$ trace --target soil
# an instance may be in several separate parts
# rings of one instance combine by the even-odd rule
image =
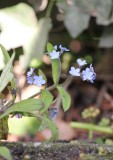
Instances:
[[[32,143],[14,142],[0,142],[0,146],[7,146],[10,150],[14,160],[96,160],[113,160],[113,145],[100,145],[93,143],[84,143],[76,141],[72,141],[70,142],[63,142],[45,143],[40,143],[36,142],[34,143],[30,142]]]

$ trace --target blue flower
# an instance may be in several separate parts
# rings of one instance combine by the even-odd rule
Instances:
[[[59,59],[60,56],[60,52],[58,52],[55,50],[53,50],[50,54],[51,59]]]
[[[71,67],[71,70],[69,72],[71,75],[76,76],[80,76],[80,68],[75,69],[77,68],[73,67]]]
[[[70,50],[64,47],[63,48],[61,44],[59,47],[61,51],[61,53],[68,51]]]
[[[34,79],[32,78],[34,77],[27,77],[27,81],[29,84],[33,84]]]
[[[92,63],[88,69],[88,67],[84,70],[82,72],[82,76],[81,76],[84,82],[86,80],[91,82],[92,83],[93,83],[96,77],[96,73],[95,73],[93,68],[92,65]]]
[[[79,66],[80,67],[84,66],[86,63],[87,65],[86,60],[77,59],[77,62]]]
[[[31,71],[27,72],[27,77],[30,77],[34,72],[34,68],[30,68],[30,70]]]
[[[32,77],[34,78],[34,80],[33,84],[38,85],[40,87],[47,82],[43,79],[42,75],[38,75],[40,76],[36,76]]]
[[[22,114],[20,113],[18,113],[14,116],[19,119],[22,118]]]
[[[57,108],[50,108],[49,111],[49,115],[51,119],[55,118],[58,113],[58,112]]]

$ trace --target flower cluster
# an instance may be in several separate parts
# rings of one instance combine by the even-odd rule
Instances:
[[[60,55],[64,53],[65,52],[69,51],[70,50],[64,47],[63,48],[61,44],[59,47],[59,51],[58,48],[57,44],[56,46],[55,44],[54,49],[51,53],[50,51],[50,58],[53,59],[59,59]],[[58,51],[57,52],[57,50],[58,50]]]
[[[31,68],[29,72],[27,72],[27,82],[30,84],[34,84],[39,86],[40,87],[44,84],[47,82],[43,79],[42,75],[37,76],[36,74],[35,76],[34,69],[35,68]]]
[[[82,71],[81,70],[82,67],[87,64],[85,60],[77,59],[77,63],[79,67],[78,68],[72,67],[71,68],[69,72],[72,76],[80,76],[84,82],[86,80],[92,83],[93,83],[96,77],[96,73],[95,73],[91,63],[90,67],[86,67],[86,69]]]

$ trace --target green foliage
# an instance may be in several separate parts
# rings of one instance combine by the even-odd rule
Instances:
[[[56,126],[49,117],[47,113],[46,112],[43,116],[41,124],[39,128],[39,131],[43,131],[44,129],[49,128],[51,130],[52,136],[50,140],[49,141],[53,140],[51,141],[55,140],[54,141],[58,139],[58,130]]]
[[[54,50],[54,47],[51,43],[47,42],[47,50],[48,54]]]
[[[67,1],[63,0],[57,2],[57,7],[63,10],[64,17],[63,21],[64,21],[65,26],[72,37],[74,38],[78,36],[86,29],[88,29],[89,25],[90,18],[93,16],[94,17],[96,17],[96,21],[97,25],[101,25],[106,26],[104,31],[103,32],[100,42],[100,47],[106,47],[108,48],[113,46],[113,30],[109,28],[112,26],[113,18],[113,10],[112,5],[113,7],[113,1],[111,0],[90,0],[74,0],[69,4]]]
[[[9,62],[10,58],[9,54],[8,53],[4,47],[4,46],[0,44],[0,46],[2,53],[4,57],[5,64],[7,64]],[[15,81],[14,80],[14,76],[11,80],[11,87],[15,89],[16,89]],[[13,74],[13,68],[14,67],[10,66],[12,68],[10,69]]]
[[[50,106],[53,100],[53,96],[48,90],[44,89],[41,91],[41,97],[42,101],[44,104],[44,108],[41,109],[41,113],[42,113],[47,110]]]
[[[52,75],[54,84],[58,84],[60,76],[61,70],[61,63],[59,59],[53,59],[51,60],[52,64]],[[50,43],[48,41],[47,46],[47,50],[48,54],[52,52],[54,50],[54,46]]]
[[[27,112],[32,113],[36,111],[36,112],[40,110],[43,106],[43,104],[41,100],[39,99],[26,99],[28,100],[23,100],[17,103],[16,103],[7,109],[4,114],[1,115],[0,118],[2,118],[10,113],[17,112]]]
[[[13,160],[12,155],[11,157],[10,150],[8,148],[4,146],[0,146],[0,156],[6,159],[7,160]]]
[[[62,100],[62,104],[64,111],[67,111],[69,108],[71,103],[71,99],[69,94],[63,87],[59,86],[57,88],[61,96]]]
[[[10,81],[11,81],[13,77],[13,73],[11,73],[12,64],[14,59],[15,54],[13,54],[11,58],[3,70],[3,71],[0,78],[0,91],[1,93],[9,82]]]
[[[58,4],[58,7],[62,9],[64,12],[64,23],[71,36],[74,38],[78,36],[81,32],[88,28],[90,17],[91,16],[86,13],[81,11],[81,9],[76,5],[69,5],[65,2],[67,1],[62,0],[64,1],[58,1],[57,6]]]
[[[45,75],[41,69],[38,69],[38,73],[40,76],[41,74],[43,78],[47,83],[47,79]]]
[[[23,67],[26,68],[33,57],[34,58],[39,58],[39,55],[41,55],[45,52],[44,51],[48,38],[48,34],[52,26],[51,21],[45,18],[43,18],[39,20],[38,29],[36,32],[36,34],[35,34],[33,39],[30,45],[31,45],[30,51],[28,55],[27,48],[26,49],[25,59],[26,63],[23,63]],[[32,47],[34,50],[34,52],[32,52]]]
[[[103,33],[100,39],[99,45],[100,47],[104,47],[109,48],[113,46],[113,25],[111,25],[106,27],[105,27],[103,31]]]
[[[56,59],[52,60],[52,75],[54,84],[58,84],[59,82],[61,70],[61,64],[60,60]]]
[[[103,117],[99,123],[100,126],[109,126],[110,124],[110,119]]]

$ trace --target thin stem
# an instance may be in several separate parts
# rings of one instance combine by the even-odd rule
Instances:
[[[46,14],[46,18],[50,18],[50,17],[52,10],[55,0],[50,0],[47,10]]]
[[[92,124],[88,123],[76,122],[72,122],[71,121],[70,126],[74,128],[83,129],[95,131],[102,132],[108,134],[113,134],[113,129],[110,127],[104,127]]]
[[[56,84],[51,86],[47,88],[46,89],[46,90],[51,91],[57,88],[58,85],[64,86],[74,77],[71,76],[69,77],[68,77],[64,83],[60,84]],[[11,106],[12,106],[13,103],[14,105],[14,100],[12,100],[8,102],[5,106],[5,110]],[[38,92],[33,95],[29,97],[28,98],[28,99],[33,98],[41,94],[41,90],[40,92]]]
[[[45,89],[48,90],[50,91],[55,89],[56,87],[56,85],[52,85],[54,86],[51,86]],[[28,98],[28,99],[33,98],[41,94],[41,90],[40,92],[38,92]]]
[[[93,139],[93,130],[89,130],[88,138],[91,140]]]

